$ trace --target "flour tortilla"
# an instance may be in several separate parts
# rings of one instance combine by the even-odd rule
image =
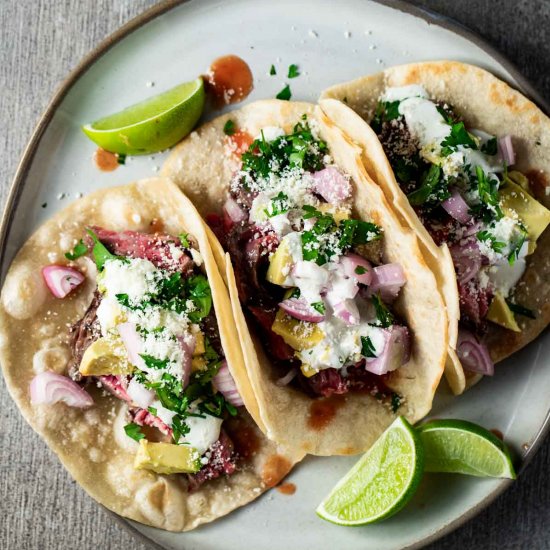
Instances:
[[[164,165],[162,173],[172,178],[194,202],[200,214],[221,213],[233,172],[239,165],[239,156],[232,153],[229,140],[223,133],[224,124],[231,118],[236,127],[254,137],[266,126],[279,126],[288,134],[305,113],[310,122],[318,124],[322,139],[326,139],[337,164],[353,177],[354,217],[375,221],[384,228],[384,261],[401,263],[408,280],[395,307],[412,331],[412,359],[407,365],[395,371],[387,385],[405,397],[397,414],[404,415],[413,423],[427,414],[431,408],[433,396],[443,371],[447,344],[447,320],[435,278],[423,259],[414,233],[402,226],[376,186],[363,184],[369,178],[361,162],[358,148],[312,104],[267,100],[250,104],[204,125],[175,148]],[[261,420],[268,436],[283,445],[301,452],[320,455],[355,454],[368,449],[396,416],[388,405],[376,400],[370,395],[351,393],[338,399],[313,399],[297,389],[277,385],[276,380],[284,374],[273,366],[260,341],[252,323],[247,324],[238,298],[232,265],[229,259],[223,260],[223,251],[211,231],[210,238],[221,271],[225,270],[237,327],[245,354],[247,373],[258,402]],[[315,407],[326,406],[335,414],[322,429],[314,428]]]
[[[450,324],[449,336],[451,356],[455,349],[459,315],[458,298],[454,268],[447,247],[438,248],[418,218],[397,183],[385,154],[374,132],[347,108],[333,100],[342,100],[364,120],[370,121],[378,99],[386,87],[421,84],[435,100],[447,102],[463,118],[467,126],[499,136],[512,135],[518,163],[513,167],[529,177],[535,197],[546,207],[550,207],[550,119],[531,101],[502,81],[478,67],[452,61],[440,61],[392,67],[380,73],[331,87],[322,93],[321,104],[327,115],[337,122],[362,147],[365,166],[371,176],[380,186],[402,220],[417,233],[427,262],[435,273],[445,300]],[[533,340],[547,327],[550,320],[550,230],[546,229],[538,240],[536,252],[528,257],[526,272],[518,284],[514,295],[517,302],[534,311],[537,317],[535,321],[519,315],[516,319],[523,332],[517,333],[491,323],[485,340],[495,363],[503,360]],[[466,372],[464,378],[460,364],[454,362],[455,371],[449,364],[446,373],[451,387],[456,394],[479,380],[481,376]]]
[[[95,288],[95,265],[91,259],[84,257],[75,262],[80,270],[89,274],[84,285],[63,300],[54,298],[47,289],[40,274],[41,267],[53,263],[66,264],[64,256],[85,233],[85,226],[96,225],[118,231],[128,230],[147,231],[153,219],[161,220],[168,234],[177,235],[185,231],[196,238],[210,284],[224,353],[242,396],[251,414],[258,418],[258,406],[245,373],[243,358],[232,316],[228,294],[213,257],[202,221],[188,199],[167,178],[152,178],[120,187],[95,192],[73,203],[40,227],[21,249],[9,269],[0,299],[0,359],[9,391],[29,423],[46,441],[72,475],[94,499],[118,514],[149,525],[173,531],[188,530],[215,519],[251,501],[280,480],[301,457],[284,451],[266,439],[247,412],[241,409],[232,429],[251,441],[257,440],[257,450],[238,473],[206,483],[190,494],[183,475],[160,475],[132,467],[138,445],[124,434],[127,405],[89,385],[95,405],[84,411],[58,403],[54,405],[31,405],[28,384],[36,374],[45,370],[66,374],[71,354],[68,344],[67,327],[82,317],[90,302]]]

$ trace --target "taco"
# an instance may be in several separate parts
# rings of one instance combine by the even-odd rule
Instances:
[[[248,382],[226,288],[216,266],[202,222],[189,200],[167,179],[155,178],[96,192],[74,202],[38,229],[17,254],[6,276],[0,304],[0,358],[8,388],[30,425],[39,432],[77,481],[96,500],[118,514],[149,525],[173,531],[188,530],[215,519],[252,500],[281,479],[301,456],[285,452],[267,440],[251,418],[258,415],[258,407]]]
[[[550,168],[550,120],[529,100],[489,73],[476,67],[456,62],[442,61],[394,67],[377,74],[333,87],[322,93],[321,108],[362,147],[365,167],[405,223],[416,231],[427,261],[436,275],[446,302],[449,320],[450,361],[446,373],[455,394],[494,371],[494,363],[507,357],[537,337],[550,321],[550,265],[546,259],[550,245],[548,175]]]
[[[162,169],[189,195],[212,229],[210,236],[220,268],[225,270],[249,378],[258,403],[260,419],[269,437],[288,447],[316,455],[351,454],[366,450],[398,414],[414,422],[428,413],[442,373],[447,347],[446,318],[436,279],[424,262],[414,233],[401,225],[377,186],[362,184],[369,178],[361,162],[358,148],[312,104],[270,100],[253,103],[204,125],[176,147]]]

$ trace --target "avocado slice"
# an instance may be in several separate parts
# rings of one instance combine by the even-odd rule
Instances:
[[[128,361],[127,352],[121,340],[116,338],[101,337],[90,345],[86,350],[82,358],[79,368],[79,372],[84,376],[117,375],[124,375],[131,374],[135,367]]]
[[[270,263],[266,275],[266,279],[273,284],[284,286],[294,262],[290,247],[289,239],[283,238],[280,243],[277,249],[270,258]]]
[[[134,468],[150,470],[160,474],[194,473],[201,469],[200,455],[193,447],[160,442],[150,442],[145,439],[139,441],[139,448],[134,460]]]
[[[487,315],[487,319],[491,321],[515,332],[522,332],[516,321],[514,314],[509,307],[502,295],[496,292],[490,306]]]
[[[544,231],[550,222],[550,211],[539,202],[519,185],[507,179],[505,184],[499,191],[502,209],[509,215],[517,215],[524,225],[527,231],[529,243],[529,255],[534,251],[536,241]]]
[[[324,338],[324,334],[317,324],[298,320],[288,315],[281,309],[279,309],[272,327],[273,332],[281,336],[287,344],[296,350],[300,351],[311,348],[320,342]]]

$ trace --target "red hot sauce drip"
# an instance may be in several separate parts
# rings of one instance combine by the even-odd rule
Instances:
[[[228,55],[216,59],[211,65],[209,71],[204,77],[207,92],[211,97],[216,107],[220,108],[226,105],[237,103],[243,100],[249,95],[253,88],[253,75],[247,63],[242,59],[235,55]]]

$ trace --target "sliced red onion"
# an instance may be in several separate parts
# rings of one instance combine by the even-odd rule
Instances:
[[[345,324],[350,325],[358,325],[360,321],[360,317],[359,313],[358,308],[354,300],[350,299],[347,299],[343,301],[338,303],[333,306],[333,312],[335,316],[342,320]]]
[[[304,298],[297,298],[293,297],[285,300],[278,305],[289,315],[299,320],[304,321],[317,323],[322,321],[325,319],[325,315],[315,310]]]
[[[236,407],[242,407],[244,404],[236,386],[235,382],[229,370],[226,360],[223,360],[217,374],[214,376],[213,381],[216,388],[225,398],[229,403]]]
[[[467,237],[475,235],[481,230],[483,226],[482,222],[478,221],[475,221],[468,226],[464,228],[464,232],[462,236]]]
[[[456,188],[451,191],[451,196],[440,204],[448,213],[448,214],[461,223],[464,224],[468,223],[473,218],[469,213],[469,206]]]
[[[62,401],[71,407],[82,408],[87,408],[94,404],[92,397],[76,383],[68,377],[57,374],[50,371],[46,371],[41,373],[34,377],[30,384],[30,390],[31,402],[34,404],[53,404]]]
[[[291,368],[286,375],[276,380],[277,385],[282,387],[286,386],[297,376],[298,372],[296,368]]]
[[[156,393],[148,389],[135,378],[134,378],[128,383],[127,393],[131,399],[134,404],[141,408],[146,409],[151,405],[156,398]]]
[[[461,328],[459,331],[457,345],[457,354],[461,362],[464,369],[481,374],[491,376],[494,374],[494,364],[491,358],[487,347],[477,339],[475,335],[469,331]]]
[[[42,268],[42,275],[47,286],[54,296],[58,298],[63,298],[69,294],[73,289],[77,287],[85,280],[85,276],[79,271],[71,267],[58,265],[50,265]]]
[[[397,263],[384,264],[373,269],[373,274],[371,284],[368,289],[368,295],[379,294],[384,302],[392,302],[398,295],[401,288],[406,282],[406,278],[401,265]]]
[[[515,152],[512,141],[512,137],[509,135],[507,135],[498,139],[498,147],[500,155],[507,166],[511,166],[515,164]]]
[[[353,253],[350,253],[340,258],[340,262],[343,267],[344,274],[348,277],[357,280],[358,283],[370,286],[373,274],[373,269],[369,261],[361,256]]]
[[[312,176],[314,180],[314,191],[329,203],[337,205],[341,203],[351,196],[351,186],[349,181],[336,167],[330,166],[322,170],[315,172]]]
[[[239,223],[247,219],[247,213],[243,210],[233,198],[229,196],[225,202],[223,206],[224,211],[231,220],[231,221],[235,223]]]
[[[135,323],[128,322],[117,325],[119,333],[127,352],[130,363],[143,371],[144,361],[140,355],[142,346],[142,341],[137,331]]]
[[[375,374],[380,375],[395,370],[408,362],[410,358],[410,335],[407,327],[399,325],[393,325],[389,328],[381,329],[384,339],[384,346],[380,354],[375,358],[367,358],[365,366],[366,370]]]
[[[455,269],[457,273],[457,279],[459,283],[463,285],[475,277],[480,270],[483,260],[477,241],[469,241],[462,245],[454,245],[450,247],[450,251]]]

